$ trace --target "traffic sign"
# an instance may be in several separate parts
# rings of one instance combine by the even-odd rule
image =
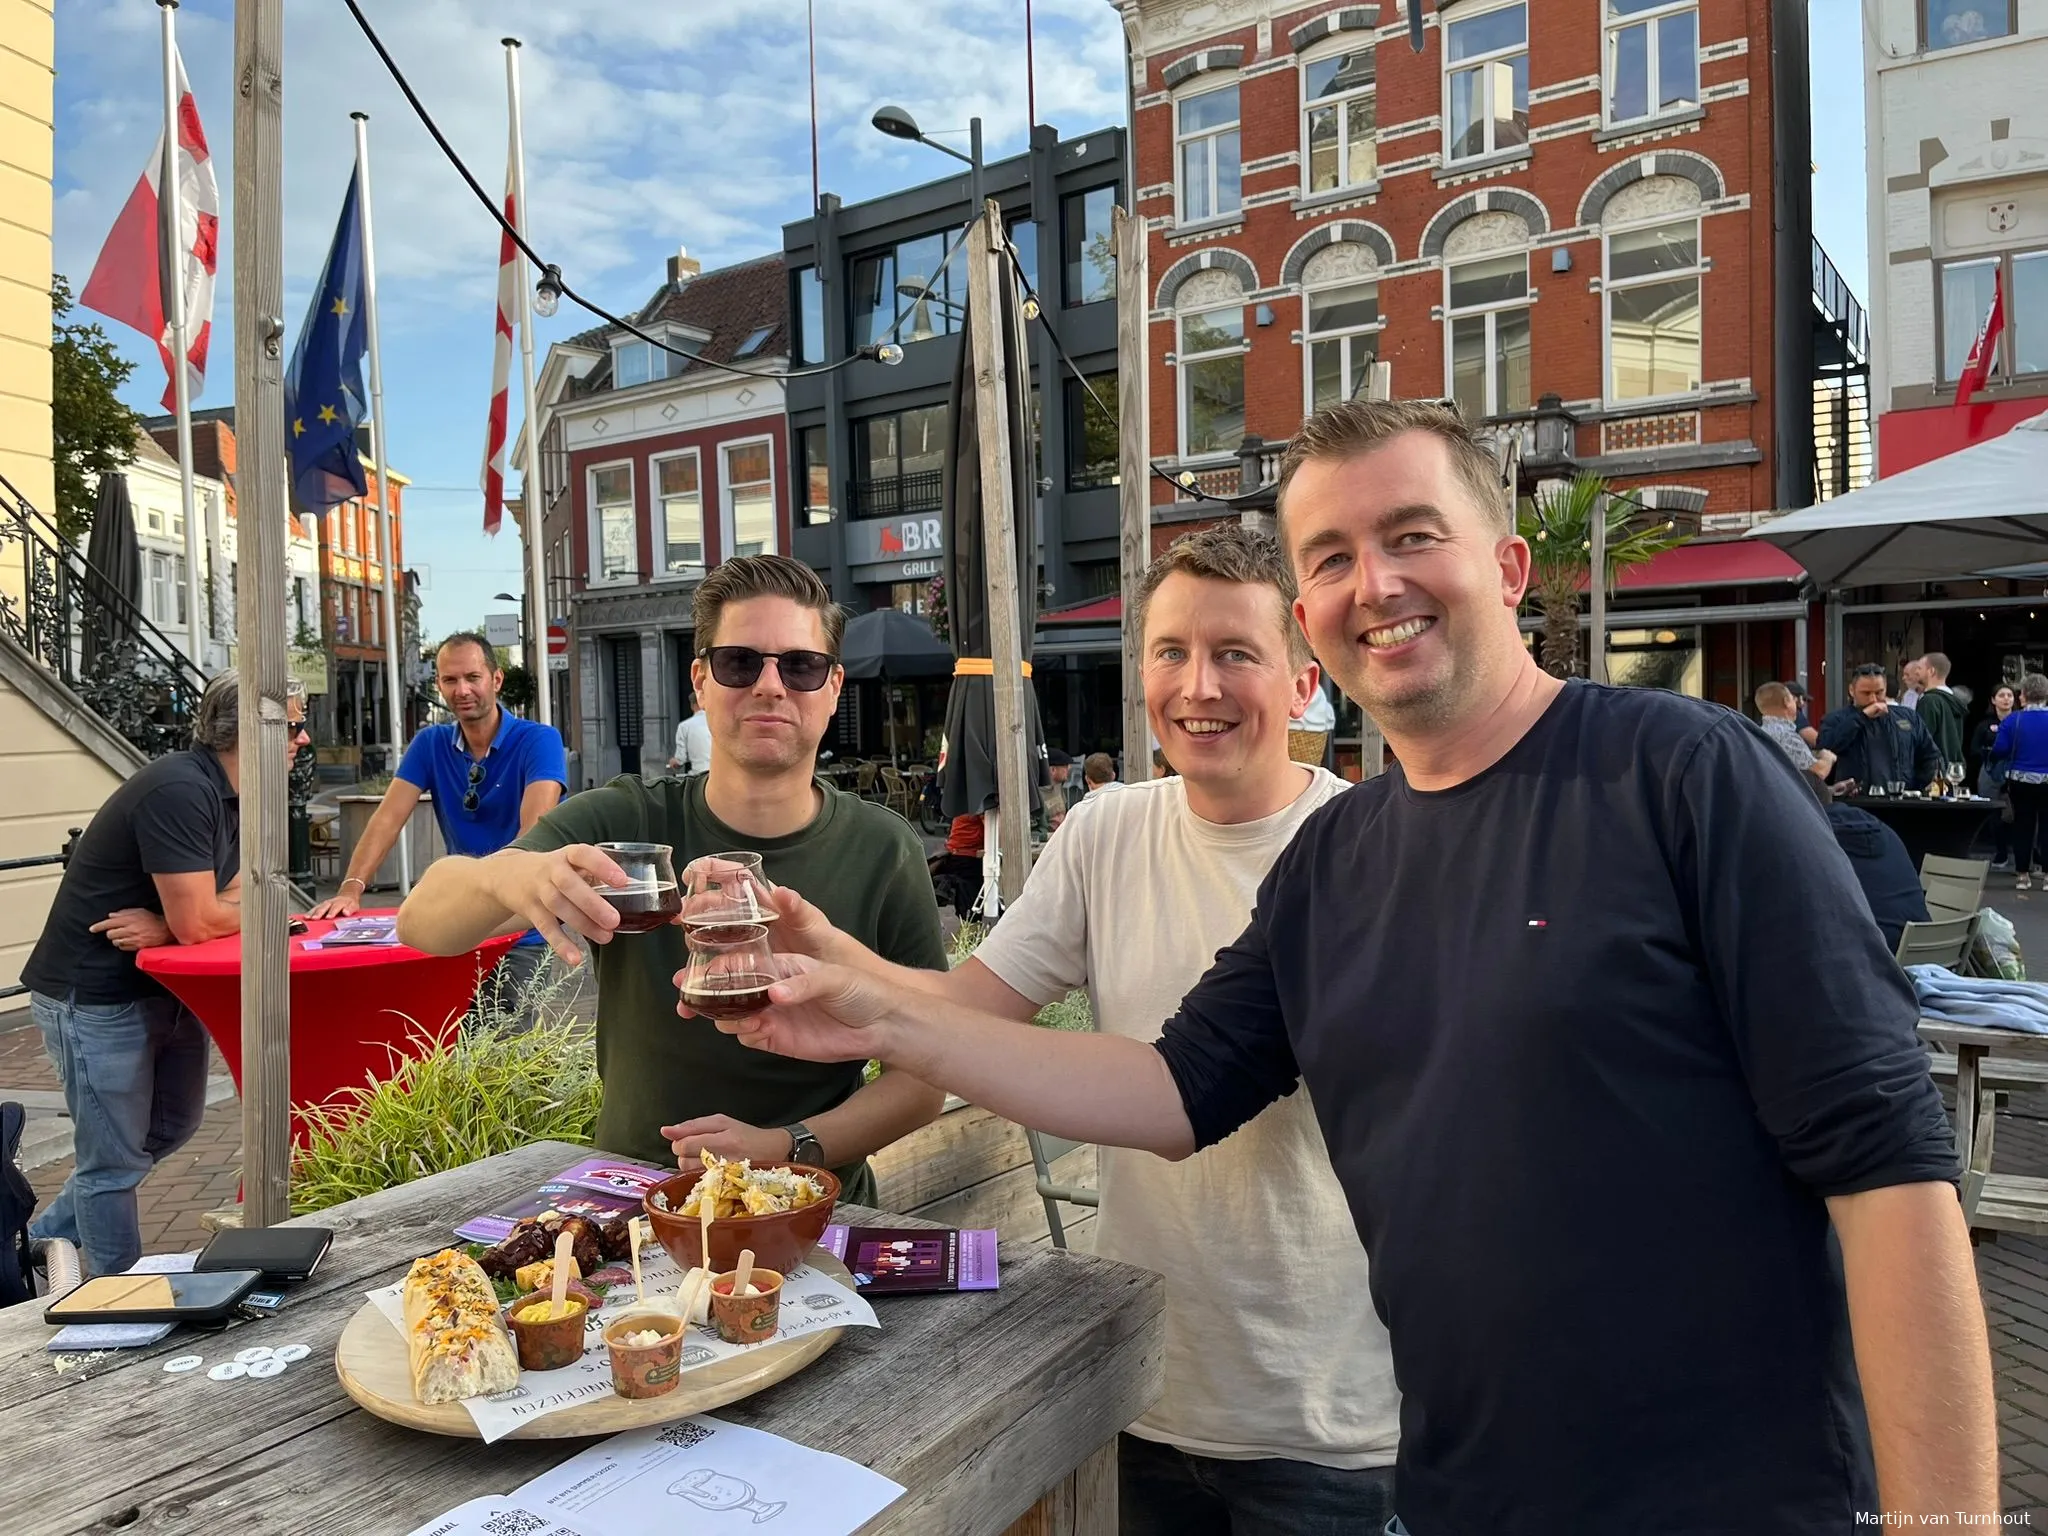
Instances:
[[[556,657],[566,658],[568,654],[568,638],[566,626],[556,623],[550,623],[548,627],[548,653],[551,658]]]

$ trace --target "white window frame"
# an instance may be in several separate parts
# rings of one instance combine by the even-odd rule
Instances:
[[[764,553],[780,553],[779,507],[774,456],[774,439],[770,434],[726,440],[718,444],[721,560],[733,557],[736,541],[735,514],[730,460],[734,450],[759,445],[766,449],[768,470],[769,535]]]
[[[648,462],[650,485],[650,518],[657,518],[659,527],[660,569],[653,574],[655,579],[677,580],[701,577],[705,571],[709,529],[705,514],[704,477],[702,458],[699,449],[689,448],[651,456]],[[666,462],[689,459],[696,467],[699,560],[678,570],[670,560],[666,500],[662,490],[661,469]]]
[[[1444,165],[1466,164],[1512,153],[1529,153],[1533,147],[1529,142],[1503,147],[1494,142],[1493,73],[1488,69],[1483,94],[1486,108],[1482,119],[1487,122],[1486,147],[1471,155],[1456,155],[1451,103],[1453,77],[1475,70],[1486,70],[1488,65],[1511,62],[1517,57],[1527,58],[1530,53],[1530,0],[1509,0],[1505,4],[1459,9],[1439,22],[1443,38],[1441,105],[1444,136],[1443,159]],[[1521,44],[1451,63],[1450,57],[1449,29],[1479,16],[1519,8],[1524,14],[1524,35]]]
[[[614,390],[637,388],[666,381],[689,365],[686,357],[676,357],[628,333],[615,337],[611,343],[612,363],[612,386]],[[650,376],[633,384],[620,384],[619,379],[619,360],[622,353],[633,347],[648,347],[650,362]],[[709,337],[701,333],[682,331],[671,325],[658,329],[642,327],[648,335],[657,337],[669,347],[677,348],[693,357]],[[652,374],[653,359],[657,354],[662,358],[664,371],[659,375]]]
[[[1303,198],[1332,197],[1376,186],[1379,180],[1376,64],[1374,82],[1333,96],[1311,99],[1308,95],[1309,68],[1346,55],[1375,49],[1373,32],[1347,32],[1305,53],[1299,63],[1301,188]],[[1317,189],[1312,186],[1310,113],[1325,108],[1336,109],[1338,124],[1339,181],[1335,188]],[[1349,119],[1354,103],[1372,102],[1374,117],[1372,174],[1359,180],[1351,178]]]
[[[1219,73],[1200,75],[1180,92],[1173,101],[1174,126],[1173,175],[1175,194],[1175,220],[1177,226],[1204,225],[1241,217],[1243,209],[1242,179],[1244,158],[1242,141],[1243,109],[1240,78]],[[1211,141],[1208,157],[1210,211],[1197,218],[1188,215],[1183,174],[1185,146],[1204,139]],[[1238,116],[1226,123],[1185,134],[1181,128],[1181,109],[1185,103],[1226,89],[1238,92]],[[1215,141],[1226,135],[1236,136],[1239,175],[1237,204],[1226,210],[1220,207]]]
[[[1927,0],[1914,0],[1916,36],[1921,52],[1930,54],[1957,47],[1969,46],[1978,42],[2008,39],[2019,35],[2018,0],[1987,0],[1982,9],[1993,9],[2002,5],[2006,14],[2007,25],[2005,31],[1988,35],[1981,39],[1962,39],[1953,42],[1935,39],[1930,32]]]
[[[1313,351],[1316,342],[1339,342],[1342,347],[1342,374],[1350,389],[1340,398],[1355,398],[1363,381],[1358,374],[1353,344],[1362,337],[1371,339],[1373,360],[1379,357],[1378,339],[1387,327],[1385,312],[1381,308],[1378,320],[1368,325],[1319,332],[1311,328],[1311,301],[1314,296],[1342,289],[1371,285],[1377,292],[1382,280],[1377,275],[1366,278],[1354,278],[1305,286],[1302,295],[1302,322],[1303,414],[1311,414],[1315,409]]]
[[[1703,222],[1697,211],[1687,214],[1649,218],[1602,230],[1601,250],[1603,261],[1602,298],[1602,337],[1603,399],[1608,405],[1633,407],[1650,402],[1687,398],[1697,395],[1705,377],[1704,279],[1707,271],[1703,253]],[[1618,291],[1624,292],[1647,285],[1677,281],[1690,277],[1699,287],[1701,319],[1699,382],[1691,389],[1659,395],[1622,398],[1615,393],[1613,342],[1612,295]],[[1695,259],[1691,267],[1634,278],[1616,279],[1611,275],[1611,242],[1614,237],[1691,221],[1694,226]]]
[[[638,524],[637,491],[634,461],[629,458],[588,465],[586,469],[587,521],[591,555],[588,586],[632,585],[639,581],[637,540]],[[633,527],[632,570],[616,575],[606,573],[603,539],[603,521],[596,488],[599,472],[624,468],[628,477],[630,509]]]
[[[1662,118],[1696,110],[1700,107],[1700,81],[1698,0],[1675,0],[1624,16],[1616,16],[1608,9],[1612,0],[1601,0],[1605,24],[1602,61],[1602,120],[1605,127],[1652,123]],[[1663,19],[1687,11],[1694,11],[1693,105],[1664,111],[1655,103],[1661,71],[1660,49]],[[1616,68],[1620,35],[1639,26],[1646,28],[1646,113],[1624,118],[1615,114]]]
[[[1532,400],[1519,406],[1505,405],[1495,397],[1498,374],[1496,364],[1499,353],[1497,316],[1517,309],[1529,313],[1533,331],[1533,309],[1536,297],[1534,285],[1526,280],[1529,252],[1525,247],[1519,253],[1508,249],[1481,252],[1458,260],[1445,262],[1443,278],[1443,321],[1444,399],[1455,399],[1454,329],[1456,320],[1485,317],[1485,352],[1489,362],[1485,378],[1486,407],[1481,416],[1488,418],[1516,410],[1527,410],[1533,405],[1534,376],[1531,380]],[[1454,309],[1451,302],[1452,273],[1456,268],[1496,260],[1520,253],[1525,263],[1525,292],[1519,298]]]
[[[1248,303],[1246,296],[1240,294],[1235,303],[1206,306],[1200,309],[1177,313],[1175,317],[1175,343],[1177,442],[1180,459],[1222,458],[1236,453],[1236,445],[1190,453],[1188,433],[1188,365],[1236,355],[1240,361],[1249,350],[1249,336],[1245,336],[1238,345],[1192,354],[1180,350],[1186,321],[1210,314],[1238,310],[1242,329],[1242,314]]]
[[[1953,391],[1959,382],[1961,367],[1951,374],[1946,360],[1950,342],[1963,339],[1962,353],[1965,361],[1985,318],[1981,313],[1969,319],[1966,337],[1956,336],[1946,304],[1945,276],[1948,271],[1968,267],[1992,267],[2002,294],[2005,320],[1986,373],[1986,384],[2022,381],[2032,383],[2048,375],[2048,370],[2018,371],[2018,325],[2020,320],[2016,263],[2048,261],[2048,245],[2026,245],[2008,249],[1970,253],[1936,260],[1933,285],[1935,329],[1934,368],[1936,389]]]

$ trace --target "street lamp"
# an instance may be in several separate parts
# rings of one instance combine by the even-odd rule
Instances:
[[[1529,417],[1530,422],[1523,459],[1523,468],[1535,482],[1565,478],[1576,472],[1576,419],[1555,392],[1541,395]],[[1589,587],[1589,627],[1588,678],[1597,684],[1606,682],[1606,601],[1607,515],[1604,501],[1592,515],[1588,541]]]
[[[970,153],[966,154],[926,136],[906,108],[885,104],[872,115],[871,122],[878,131],[893,138],[920,143],[966,163],[970,168],[970,199],[975,217],[980,215],[983,198],[983,173],[982,120],[977,116],[970,120]]]

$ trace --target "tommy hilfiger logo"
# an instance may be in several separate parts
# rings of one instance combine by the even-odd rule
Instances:
[[[1538,917],[1532,917],[1527,920],[1527,927],[1538,930],[1547,929],[1548,924],[1546,919]]]

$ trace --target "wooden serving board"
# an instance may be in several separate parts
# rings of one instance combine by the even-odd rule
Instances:
[[[683,1372],[674,1391],[651,1399],[629,1399],[613,1394],[551,1413],[523,1424],[504,1438],[529,1440],[597,1436],[673,1421],[742,1399],[796,1374],[832,1347],[845,1329],[834,1328],[748,1348],[743,1354]],[[335,1352],[336,1371],[343,1389],[361,1407],[380,1418],[415,1429],[454,1437],[481,1438],[475,1422],[460,1402],[426,1406],[415,1399],[405,1339],[373,1302],[366,1300],[345,1326]],[[817,1247],[806,1262],[854,1290],[850,1272],[826,1250]]]

